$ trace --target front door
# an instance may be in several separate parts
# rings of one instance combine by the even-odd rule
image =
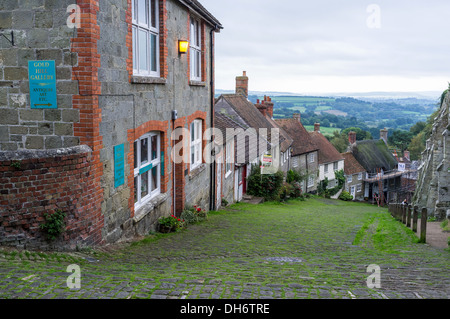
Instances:
[[[242,183],[243,183],[242,187],[243,191],[242,190],[243,194],[246,194],[247,186],[247,165],[245,165],[244,167],[243,165],[242,179]]]
[[[350,192],[350,193],[353,197],[354,200],[356,195],[355,189],[355,186],[352,186]]]

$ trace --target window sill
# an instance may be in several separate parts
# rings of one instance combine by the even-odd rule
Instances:
[[[206,169],[207,164],[203,163],[201,164],[192,170],[189,174],[189,180],[191,180],[197,176]]]
[[[164,78],[157,77],[143,76],[133,75],[131,78],[131,83],[136,84],[166,84],[167,82],[168,81]]]
[[[197,86],[204,87],[206,86],[206,82],[200,81],[190,80],[189,85],[193,86]]]
[[[134,222],[137,223],[143,219],[146,216],[152,212],[155,208],[159,206],[166,201],[169,197],[167,193],[163,193],[155,196],[139,207],[135,210],[135,215],[133,219]]]

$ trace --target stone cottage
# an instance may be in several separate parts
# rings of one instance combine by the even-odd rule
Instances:
[[[276,123],[287,132],[293,141],[290,154],[287,154],[289,162],[289,169],[299,172],[301,175],[305,176],[302,186],[302,190],[306,193],[316,193],[319,180],[319,160],[318,147],[313,141],[310,135],[301,122],[301,117],[300,113],[295,113],[291,119],[275,119]]]
[[[208,210],[215,205],[215,166],[206,162],[201,153],[207,143],[202,134],[213,124],[214,84],[214,49],[215,35],[222,27],[219,21],[196,0],[60,0],[56,1],[7,1],[2,4],[0,26],[5,37],[0,37],[0,222],[0,244],[7,245],[49,247],[41,228],[44,213],[65,212],[66,231],[51,245],[59,248],[72,249],[83,246],[108,244],[147,233],[157,227],[159,217],[174,214],[179,215],[187,205],[198,205]],[[174,161],[172,150],[186,161]],[[180,144],[187,147],[175,149]]]
[[[328,188],[332,188],[338,185],[338,182],[335,177],[335,172],[339,171],[344,169],[344,158],[320,131],[320,123],[315,123],[313,132],[309,132],[311,138],[313,142],[318,150],[319,174],[319,182],[323,181],[327,178],[329,182],[328,184]]]

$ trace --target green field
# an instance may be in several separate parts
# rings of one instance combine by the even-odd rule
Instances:
[[[342,130],[341,128],[329,127],[321,127],[320,130],[323,135],[328,136],[333,136],[333,134],[336,130],[340,132]],[[309,125],[305,125],[307,126],[304,126],[306,130],[310,132],[314,131],[314,126]]]

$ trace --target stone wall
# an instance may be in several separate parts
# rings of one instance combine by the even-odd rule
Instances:
[[[63,150],[2,152],[0,154],[0,244],[24,248],[36,248],[69,249],[102,243],[101,233],[102,221],[93,209],[91,203],[93,184],[91,166],[91,149],[86,146],[79,146]],[[65,222],[66,228],[62,235],[54,241],[49,241],[40,228],[45,221],[44,213],[53,214],[58,209],[66,214]]]
[[[422,155],[422,164],[419,169],[419,176],[413,201],[414,205],[427,208],[429,215],[433,215],[439,219],[450,218],[450,110],[450,96],[448,93],[445,99],[434,122],[431,135],[426,144],[426,148]]]
[[[14,34],[14,48],[4,37],[0,37],[0,110],[2,115],[0,119],[0,151],[12,151],[20,149],[52,149],[79,145],[79,138],[74,136],[74,125],[79,119],[79,111],[72,108],[72,95],[78,92],[77,82],[72,81],[72,66],[78,63],[78,55],[71,52],[70,39],[74,34],[74,29],[70,29],[65,22],[69,15],[66,11],[69,4],[73,4],[74,0],[37,0],[11,1],[7,0],[1,2],[0,29],[8,38],[12,30]],[[30,109],[30,103],[28,73],[28,60],[54,60],[56,65],[58,109]]]

